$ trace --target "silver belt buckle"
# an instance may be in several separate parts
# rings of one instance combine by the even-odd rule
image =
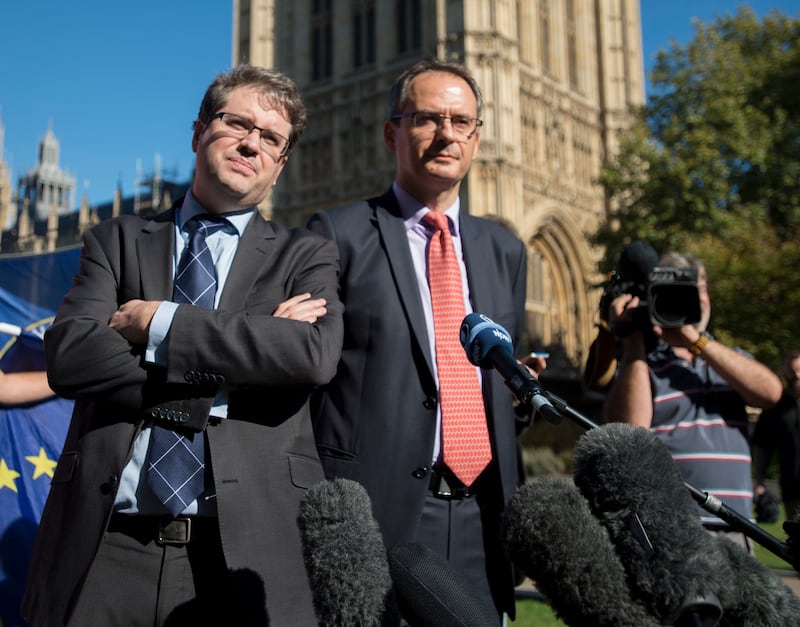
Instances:
[[[158,544],[165,545],[184,546],[191,540],[191,518],[187,517],[176,517],[178,518],[163,522],[159,525],[158,538]]]

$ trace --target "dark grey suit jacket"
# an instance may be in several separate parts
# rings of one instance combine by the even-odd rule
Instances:
[[[421,513],[428,486],[435,431],[437,393],[424,315],[404,225],[394,193],[390,190],[381,197],[315,214],[308,227],[333,239],[339,247],[341,269],[340,296],[345,305],[345,335],[342,356],[335,378],[312,398],[312,415],[319,454],[328,477],[347,477],[365,485],[388,548],[412,540]],[[498,224],[461,213],[460,229],[473,309],[488,316],[519,338],[523,327],[527,258],[524,244]],[[511,394],[496,372],[483,371],[484,396],[496,466],[481,480],[481,506],[490,511],[487,520],[497,521],[503,507],[520,482],[516,433]],[[495,530],[489,530],[491,579],[503,586],[506,605],[513,607],[513,578]]]
[[[342,340],[342,306],[336,293],[338,262],[335,245],[304,229],[286,229],[255,214],[242,236],[216,311],[180,305],[170,329],[168,367],[147,366],[121,335],[107,327],[111,314],[128,299],[170,300],[173,286],[174,208],[152,219],[126,216],[101,223],[85,234],[79,271],[45,339],[50,384],[59,395],[76,399],[73,417],[41,521],[23,606],[24,614],[33,625],[63,625],[80,592],[83,579],[99,547],[112,510],[121,472],[130,458],[134,439],[155,409],[179,409],[189,414],[191,427],[206,430],[216,493],[222,544],[229,569],[250,571],[263,585],[270,624],[316,624],[296,519],[298,505],[307,488],[324,478],[314,444],[307,399],[314,386],[328,382],[334,374]],[[272,317],[277,304],[304,291],[327,299],[328,314],[314,324]],[[207,420],[212,400],[221,382],[229,388],[229,419]]]

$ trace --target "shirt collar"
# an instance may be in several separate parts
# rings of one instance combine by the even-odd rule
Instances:
[[[191,189],[186,194],[182,206],[178,210],[176,217],[176,223],[180,226],[180,230],[183,231],[187,222],[195,216],[208,213],[197,200],[193,195]],[[251,208],[245,210],[228,213],[223,215],[233,226],[237,231],[240,237],[246,228],[252,216],[255,209]]]
[[[425,215],[431,210],[404,190],[395,180],[392,189],[397,199],[401,214],[407,231],[417,226]],[[450,219],[453,236],[459,237],[459,223],[460,199],[458,196],[455,202],[444,212]]]

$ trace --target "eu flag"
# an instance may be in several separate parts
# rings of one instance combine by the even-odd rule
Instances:
[[[20,406],[0,405],[0,625],[7,627],[24,624],[19,611],[36,530],[70,420],[73,402],[56,397]],[[43,337],[78,267],[79,247],[51,253],[31,255],[0,256],[0,369],[5,373],[45,370]]]

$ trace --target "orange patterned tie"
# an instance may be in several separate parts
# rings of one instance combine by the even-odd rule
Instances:
[[[430,211],[422,221],[434,229],[428,252],[428,279],[431,292],[442,426],[443,461],[466,486],[470,486],[490,461],[492,456],[480,383],[475,367],[469,362],[459,339],[459,330],[465,314],[461,274],[449,228],[448,217],[442,213]]]

